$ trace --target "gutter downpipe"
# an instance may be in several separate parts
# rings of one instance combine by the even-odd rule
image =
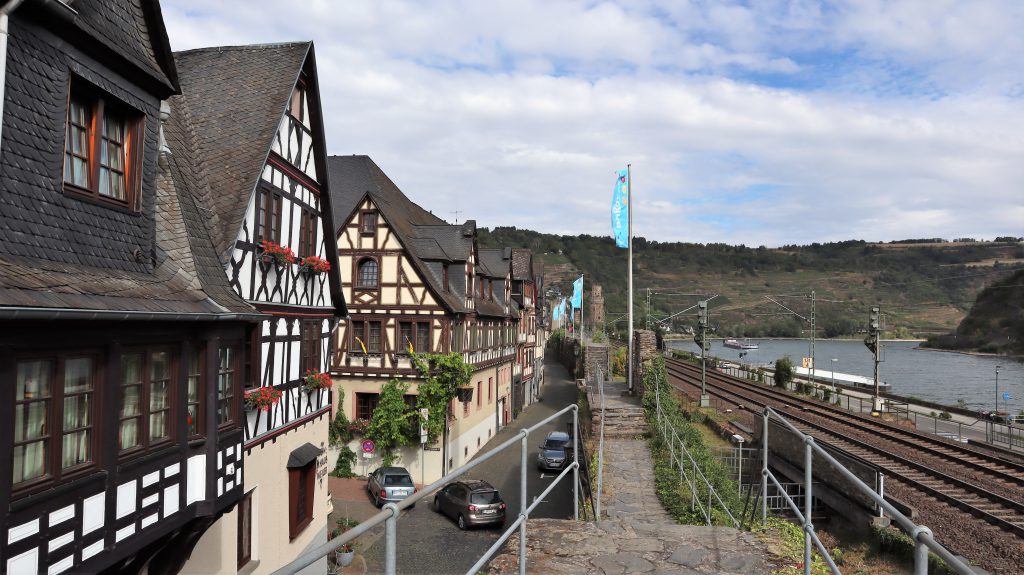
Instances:
[[[2,142],[3,109],[4,105],[6,85],[5,82],[6,77],[7,47],[9,35],[9,15],[21,5],[24,0],[12,0],[0,8],[0,142]]]

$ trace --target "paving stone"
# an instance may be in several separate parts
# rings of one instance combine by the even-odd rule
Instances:
[[[604,516],[599,523],[548,519],[531,519],[528,528],[527,564],[529,573],[568,575],[599,573],[608,575],[634,573],[658,575],[768,575],[770,570],[765,559],[766,546],[754,536],[731,528],[678,525],[662,507],[653,489],[653,464],[646,441],[630,437],[610,438],[606,436],[602,507]],[[518,547],[508,544],[489,565],[490,574],[511,574],[518,572]],[[616,398],[606,404],[610,413],[618,405],[628,406],[636,398]],[[632,435],[642,436],[644,421],[639,418],[628,425],[639,426]]]
[[[617,553],[597,556],[590,560],[590,563],[607,575],[630,573],[643,573],[655,570],[655,565],[649,561],[645,559],[639,554],[626,552],[627,553]]]

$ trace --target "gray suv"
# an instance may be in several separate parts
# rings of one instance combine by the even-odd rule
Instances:
[[[495,488],[485,481],[470,479],[464,479],[453,482],[437,492],[433,501],[433,509],[454,519],[460,529],[464,530],[471,526],[482,525],[503,525],[505,521],[506,505]]]
[[[544,443],[540,446],[540,450],[537,456],[537,467],[541,470],[559,470],[563,469],[570,459],[569,454],[570,449],[571,437],[568,433],[557,431],[549,433],[546,437]]]
[[[390,502],[398,502],[415,493],[416,489],[409,472],[404,467],[381,467],[369,475],[366,488],[375,505],[379,507]]]

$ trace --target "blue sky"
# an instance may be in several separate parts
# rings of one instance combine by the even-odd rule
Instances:
[[[890,0],[610,1],[536,0],[496,1],[232,1],[164,0],[162,7],[173,49],[310,39],[315,41],[330,154],[369,154],[412,199],[446,218],[474,218],[483,226],[511,225],[556,233],[610,235],[609,207],[616,169],[633,164],[634,234],[661,241],[718,242],[768,246],[853,239],[880,241],[908,238],[1024,236],[1024,4],[1018,0]]]

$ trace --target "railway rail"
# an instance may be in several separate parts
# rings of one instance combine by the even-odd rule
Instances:
[[[830,446],[869,462],[885,472],[887,476],[959,510],[1020,537],[1024,536],[1024,465],[977,449],[847,411],[816,400],[807,399],[714,371],[707,370],[707,392],[723,401],[755,412],[768,405],[783,414],[801,430],[817,437]],[[674,359],[666,359],[666,369],[671,385],[700,386],[700,368]]]

